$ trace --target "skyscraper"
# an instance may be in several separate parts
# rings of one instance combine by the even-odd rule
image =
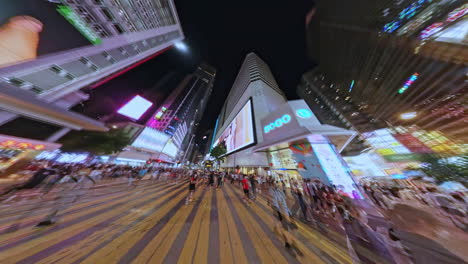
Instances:
[[[78,90],[86,86],[95,87],[113,77],[164,51],[178,41],[183,40],[183,35],[174,5],[172,0],[143,0],[129,1],[125,0],[61,1],[65,4],[57,4],[47,1],[17,0],[7,4],[13,6],[0,16],[0,22],[5,29],[0,37],[2,41],[0,48],[3,58],[11,58],[6,61],[0,61],[0,91],[1,95],[0,105],[3,110],[0,115],[0,123],[5,123],[19,116],[23,116],[67,128],[78,129],[105,130],[104,126],[88,118],[69,112],[69,108],[86,99],[87,95]],[[19,26],[26,25],[23,21],[27,21],[29,35],[23,36],[22,40],[15,39],[18,35],[15,30]],[[15,49],[11,52],[10,42],[25,43],[25,51]]]
[[[319,97],[329,102],[359,131],[380,128],[388,123],[395,125],[415,125],[427,130],[439,130],[451,138],[465,143],[468,137],[466,126],[466,113],[463,109],[463,94],[466,94],[465,73],[464,69],[468,59],[464,50],[467,36],[466,25],[467,4],[463,1],[406,1],[362,0],[351,2],[339,0],[318,2],[316,15],[312,19],[308,29],[310,53],[319,65],[307,76],[308,90],[306,84],[300,87],[299,92],[309,103]],[[408,120],[400,120],[400,113],[416,112],[419,118]],[[318,91],[320,96],[314,96]]]
[[[226,150],[226,159],[221,166],[236,171],[236,173],[255,174],[274,177],[288,183],[301,178],[316,178],[327,184],[334,184],[353,197],[360,198],[359,192],[354,186],[354,182],[349,172],[344,166],[338,151],[345,147],[356,133],[353,131],[326,124],[322,124],[314,113],[303,100],[292,100],[288,101],[278,86],[269,68],[263,60],[253,53],[249,53],[245,59],[218,118],[213,147],[223,146]]]
[[[287,101],[286,97],[277,84],[267,64],[259,57],[253,53],[249,53],[244,60],[237,76],[218,117],[218,123],[214,138],[215,140],[214,145],[225,143],[228,154],[225,166],[229,167],[240,166],[268,166],[268,161],[265,154],[252,151],[254,144],[263,142],[263,134],[261,128],[261,119],[265,117]]]
[[[177,158],[181,161],[189,157],[195,143],[194,137],[212,91],[216,74],[216,70],[212,67],[206,64],[202,63],[193,73],[186,76],[153,114],[146,123],[146,127],[136,139],[132,146],[148,151],[157,153],[171,151],[170,155],[172,159]],[[152,148],[148,148],[145,144],[140,144],[142,138],[158,137],[152,141],[161,141],[161,144]]]

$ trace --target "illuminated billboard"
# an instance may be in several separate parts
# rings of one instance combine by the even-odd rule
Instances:
[[[136,95],[136,96],[119,109],[117,112],[118,113],[122,115],[126,116],[135,120],[137,120],[154,104],[139,95]]]
[[[73,9],[66,5],[57,4],[58,1],[34,0],[14,0],[2,5],[0,16],[0,66],[11,65],[21,63],[22,61],[33,60],[40,56],[89,45],[97,45],[101,43],[101,39]]]
[[[131,146],[145,150],[154,152],[158,152],[162,151],[168,141],[170,137],[166,134],[160,131],[147,127],[143,129],[143,130],[140,134],[131,145]]]
[[[327,144],[312,144],[312,149],[314,152],[320,163],[321,167],[326,174],[332,184],[336,186],[338,190],[342,191],[352,198],[357,199],[361,199],[362,197],[355,183],[347,169],[334,150],[331,145]]]
[[[213,147],[222,144],[226,147],[227,153],[228,154],[247,146],[255,143],[254,129],[253,124],[252,105],[251,100],[249,100],[226,128],[218,139],[214,142]]]

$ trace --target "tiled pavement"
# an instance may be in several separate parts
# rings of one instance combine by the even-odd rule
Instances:
[[[46,214],[53,202],[37,199],[9,203],[0,207],[0,263],[171,263],[343,263],[352,263],[344,240],[332,232],[325,235],[302,223],[298,223],[299,228],[294,233],[303,256],[295,254],[285,248],[282,241],[273,231],[273,213],[264,199],[260,199],[248,205],[241,201],[241,191],[238,186],[227,184],[220,190],[199,188],[196,193],[194,202],[186,206],[185,201],[188,190],[188,183],[177,184],[140,182],[138,187],[130,188],[123,184],[115,184],[106,188],[90,190],[62,212],[59,223],[49,227],[35,227],[34,225]],[[383,263],[381,259],[370,252],[366,252],[366,257],[376,263]],[[6,230],[21,216],[19,229],[13,232]],[[32,208],[36,208],[40,203],[43,207],[27,213]]]

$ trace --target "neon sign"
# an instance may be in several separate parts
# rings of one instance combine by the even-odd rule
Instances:
[[[432,2],[432,0],[420,0],[418,1],[413,3],[409,6],[407,7],[399,13],[398,19],[386,24],[383,30],[388,33],[392,33],[403,25],[404,25],[406,21],[413,17],[416,13],[422,9],[423,4]]]
[[[414,73],[398,91],[399,94],[403,94],[419,77],[419,75],[418,73]]]
[[[420,38],[424,40],[441,31],[446,24],[452,23],[459,19],[467,14],[468,14],[468,4],[465,4],[456,9],[449,13],[445,21],[443,22],[437,22],[432,24],[423,30],[420,34]]]
[[[354,86],[355,81],[353,80],[352,80],[349,88],[349,92],[351,92]]]
[[[296,115],[299,117],[303,119],[308,119],[312,117],[312,112],[310,110],[304,109],[300,109],[296,110]]]
[[[57,11],[63,16],[81,33],[94,45],[102,44],[101,43],[102,41],[96,33],[87,26],[86,22],[79,17],[73,10],[73,9],[67,6],[61,5],[57,7]]]
[[[283,126],[291,121],[291,117],[289,114],[285,114],[280,118],[277,119],[273,122],[265,126],[264,127],[264,133],[268,133],[275,129]],[[297,111],[301,110],[305,110],[303,109],[300,109]]]

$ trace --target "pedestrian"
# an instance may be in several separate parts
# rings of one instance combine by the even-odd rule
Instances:
[[[209,185],[212,189],[214,186],[215,177],[214,172],[211,172],[209,175],[208,182],[208,187]]]
[[[220,172],[218,175],[217,186],[217,188],[219,188],[223,185],[225,174],[224,172]]]
[[[244,194],[243,200],[249,203],[250,203],[249,190],[249,183],[246,175],[243,175],[243,178],[241,182]]]
[[[251,195],[251,197],[254,201],[256,198],[256,183],[257,183],[256,179],[256,175],[254,173],[252,176],[251,174],[249,181],[250,179],[251,191],[252,189]]]
[[[128,186],[132,186],[135,187],[137,186],[134,182],[136,176],[135,169],[131,168],[130,167],[127,171],[128,182]]]
[[[3,192],[0,196],[1,197],[10,193],[13,193],[20,190],[33,189],[37,187],[42,183],[50,176],[54,174],[56,172],[47,164],[49,163],[44,163],[40,169],[36,171],[32,177],[27,181],[24,183],[20,185],[14,186]]]
[[[153,183],[159,179],[161,170],[157,168],[155,168],[152,173],[151,175],[152,183]]]
[[[187,198],[186,203],[187,204],[193,200],[193,194],[195,193],[196,187],[196,186],[198,179],[196,174],[195,174],[191,176],[189,182],[189,194]]]
[[[300,255],[304,254],[298,249],[297,243],[293,237],[290,233],[290,229],[297,228],[293,222],[290,222],[290,212],[285,200],[284,192],[278,188],[278,183],[272,180],[267,183],[268,185],[268,204],[273,208],[275,216],[273,218],[274,224],[273,231],[277,234],[284,240],[284,244],[286,248],[294,251]]]

